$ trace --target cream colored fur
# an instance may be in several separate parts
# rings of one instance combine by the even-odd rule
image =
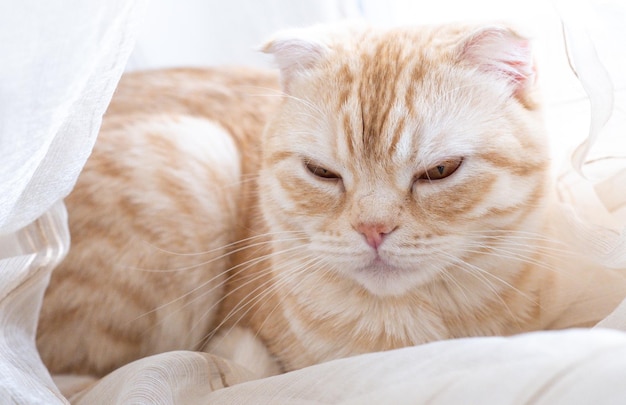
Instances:
[[[529,41],[504,26],[446,26],[388,29],[359,26],[297,30],[279,34],[263,48],[274,55],[281,71],[280,86],[276,74],[243,69],[185,69],[136,73],[124,77],[108,111],[94,153],[67,202],[74,245],[66,261],[55,272],[44,302],[37,343],[52,372],[102,374],[135,359],[166,350],[204,348],[237,361],[262,376],[342,357],[465,336],[506,335],[541,329],[591,325],[605,315],[625,296],[624,278],[588,263],[559,235],[559,210],[553,198],[547,150]],[[594,283],[612,287],[596,293]]]

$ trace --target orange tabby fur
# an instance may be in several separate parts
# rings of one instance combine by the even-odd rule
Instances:
[[[505,335],[539,329],[591,324],[612,309],[626,290],[622,280],[610,279],[616,290],[597,299],[584,291],[590,279],[589,265],[555,240],[549,162],[526,41],[508,29],[449,26],[385,30],[346,25],[336,29],[317,28],[280,34],[265,47],[275,55],[281,71],[282,94],[274,73],[245,70],[172,70],[128,74],[123,78],[106,115],[98,143],[68,203],[73,244],[67,259],[54,273],[43,305],[37,343],[51,372],[103,374],[134,359],[172,349],[201,349],[206,337],[213,337],[208,349],[235,359],[241,347],[232,343],[243,327],[264,344],[277,366],[245,364],[263,375],[294,369],[340,357],[464,336]],[[423,175],[439,165],[449,174],[451,162],[461,162],[456,171],[437,181]],[[575,323],[563,320],[567,311],[581,312]]]

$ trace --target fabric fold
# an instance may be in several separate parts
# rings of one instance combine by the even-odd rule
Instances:
[[[46,404],[67,403],[55,385],[39,357],[35,343],[36,328],[44,292],[53,269],[64,257],[69,247],[69,230],[67,224],[67,215],[63,202],[58,202],[53,208],[29,226],[11,234],[0,235],[0,399],[4,402],[24,404]]]

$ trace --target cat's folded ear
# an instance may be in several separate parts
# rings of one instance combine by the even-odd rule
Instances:
[[[474,65],[480,70],[491,75],[496,79],[505,81],[509,84],[514,96],[529,107],[535,104],[531,95],[536,79],[536,72],[529,40],[507,27],[493,26],[480,28],[472,32],[460,42],[457,52],[461,60]]]
[[[322,36],[316,26],[312,28],[284,30],[277,33],[260,48],[264,53],[272,54],[279,69],[281,74],[281,81],[284,91],[289,94],[291,81],[299,74],[315,66],[329,51],[329,47],[324,41]]]

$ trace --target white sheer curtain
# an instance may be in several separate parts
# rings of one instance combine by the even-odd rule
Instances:
[[[34,337],[41,301],[50,273],[69,247],[66,214],[61,200],[70,192],[92,148],[105,110],[134,44],[135,33],[143,5],[142,1],[120,0],[83,1],[79,0],[22,0],[0,2],[0,145],[0,403],[49,404],[65,401],[50,379],[37,354]]]
[[[441,22],[462,19],[509,19],[533,28],[530,33],[537,39],[542,84],[546,93],[548,122],[557,159],[565,158],[587,136],[601,140],[590,152],[595,156],[625,150],[626,56],[621,42],[626,36],[626,13],[617,0],[588,3],[560,2],[560,15],[551,4],[539,0],[517,1],[478,0],[470,2],[446,0],[435,2],[400,0],[327,0],[316,2],[295,2],[288,0],[245,1],[155,0],[148,5],[142,0],[24,0],[0,2],[0,295],[0,403],[65,403],[38,357],[34,342],[39,305],[51,271],[70,245],[62,199],[70,192],[95,140],[102,116],[138,35],[139,41],[127,69],[184,65],[231,64],[269,65],[253,48],[277,28],[360,16],[380,24]],[[478,402],[501,397],[477,395],[498,382],[501,396],[514,389],[526,400],[531,392],[546,403],[587,403],[602,394],[626,395],[606,372],[591,380],[585,378],[608,368],[617,375],[626,374],[626,362],[611,362],[626,351],[626,336],[604,331],[575,331],[533,334],[510,339],[473,339],[447,342],[330,363],[267,380],[247,383],[219,391],[214,390],[248,380],[246,371],[203,353],[174,352],[136,362],[115,372],[73,400],[78,403],[194,403],[305,402],[310,403],[415,402],[435,398],[441,404],[474,397]],[[570,169],[561,183],[561,197],[575,207],[582,223],[572,217],[572,226],[580,232],[581,249],[591,249],[598,260],[619,268],[626,268],[626,246],[623,228],[626,223],[626,177],[621,171],[626,165],[618,160],[617,171],[600,170],[601,177],[592,183]],[[555,391],[541,391],[541,383],[553,380],[576,363],[578,372]],[[543,351],[551,354],[530,366],[547,368],[534,379],[522,366],[528,354]],[[561,34],[560,16],[564,19],[572,57],[583,87],[569,69]],[[624,328],[626,309],[619,308],[601,326]],[[498,403],[517,403],[509,396]],[[580,154],[579,164],[589,159],[586,154]],[[591,110],[584,89],[593,102]],[[509,367],[497,368],[504,361]]]

